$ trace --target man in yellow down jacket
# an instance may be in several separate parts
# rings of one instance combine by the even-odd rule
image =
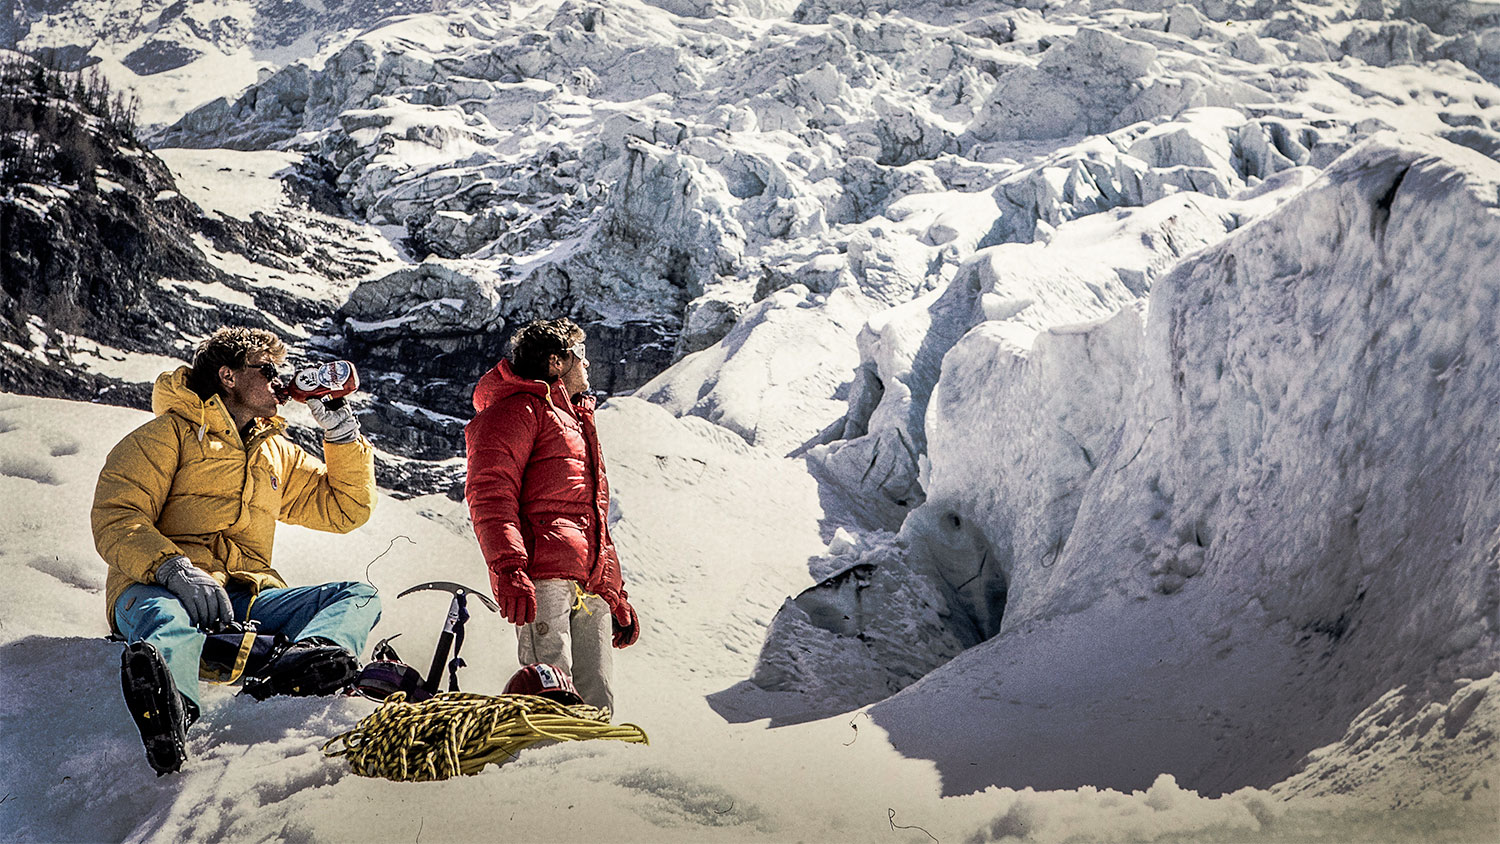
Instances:
[[[91,515],[96,548],[108,565],[106,597],[110,625],[128,641],[121,665],[125,699],[145,744],[148,760],[158,775],[178,770],[185,757],[185,731],[199,713],[199,662],[206,635],[231,622],[256,622],[261,633],[281,633],[290,644],[272,655],[254,694],[330,694],[352,682],[358,667],[356,660],[380,614],[380,603],[371,586],[354,581],[291,588],[270,564],[277,520],[343,534],[367,522],[375,500],[373,452],[348,406],[331,409],[315,398],[307,405],[324,431],[324,464],[281,435],[286,422],[277,415],[277,364],[285,361],[287,349],[276,335],[256,328],[220,328],[199,345],[192,365],[159,375],[152,394],[155,417],[125,437],[109,454],[98,480]]]

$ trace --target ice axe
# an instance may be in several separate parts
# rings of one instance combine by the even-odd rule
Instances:
[[[453,595],[450,606],[423,689],[430,694],[436,694],[439,685],[444,664],[449,664],[449,691],[459,691],[455,671],[464,664],[459,656],[464,636],[464,625],[468,618],[467,599],[471,595],[478,598],[485,607],[496,613],[500,612],[497,604],[485,594],[450,581],[432,581],[411,587],[400,593],[397,599],[416,592],[429,590],[449,592]],[[452,662],[447,661],[451,647],[453,656]]]

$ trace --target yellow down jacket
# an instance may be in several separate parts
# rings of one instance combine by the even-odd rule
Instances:
[[[288,586],[270,564],[277,520],[343,534],[367,522],[376,497],[372,447],[362,438],[346,444],[325,444],[326,465],[281,435],[286,423],[280,416],[255,421],[243,441],[220,397],[203,401],[186,384],[187,366],[158,376],[153,391],[154,418],[130,433],[109,453],[97,483],[91,517],[96,549],[109,566],[106,587],[106,613],[114,630],[113,606],[131,583],[155,583],[156,567],[167,558],[182,553],[224,585],[232,580],[255,591]]]

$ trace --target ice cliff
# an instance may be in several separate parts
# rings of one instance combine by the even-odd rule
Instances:
[[[961,741],[975,759],[1007,760],[983,776],[949,769],[950,786],[1072,787],[1089,782],[1143,788],[1159,769],[1200,790],[1271,784],[1287,778],[1314,747],[1337,740],[1358,713],[1391,691],[1443,701],[1500,668],[1497,507],[1495,310],[1500,293],[1488,271],[1500,242],[1500,164],[1444,141],[1388,135],[1365,141],[1263,217],[1178,262],[1155,282],[1145,308],[1130,306],[1091,322],[1033,328],[1018,314],[979,320],[946,352],[926,413],[926,502],[905,518],[898,537],[849,551],[843,572],[782,608],[757,671],[771,687],[879,699],[878,686],[926,673],[879,654],[922,650],[901,645],[920,624],[945,631],[924,670],[968,645],[983,643],[871,711],[907,751],[940,759]],[[1015,283],[995,268],[1004,246],[980,252],[959,276],[974,298]],[[1153,686],[1161,670],[1195,676],[1191,686]],[[1059,274],[1044,273],[1055,296],[1075,287]],[[921,602],[904,593],[931,589]]]

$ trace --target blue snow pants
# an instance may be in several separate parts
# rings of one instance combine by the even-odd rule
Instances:
[[[284,634],[291,642],[316,636],[332,641],[358,657],[363,651],[370,632],[380,618],[381,604],[373,586],[362,582],[334,582],[314,586],[264,589],[255,595],[232,584],[228,591],[237,621],[257,621],[260,634]],[[179,692],[199,708],[199,662],[206,635],[191,624],[185,607],[169,590],[157,585],[133,584],[122,593],[115,606],[115,623],[128,642],[148,641],[163,655]]]

